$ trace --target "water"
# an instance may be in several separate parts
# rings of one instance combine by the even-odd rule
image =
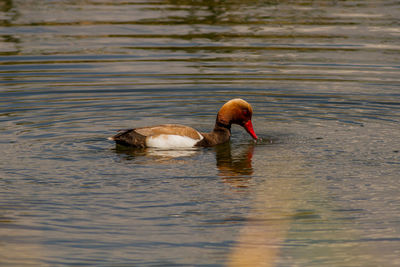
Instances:
[[[229,3],[224,1],[14,1],[0,1],[0,150],[0,266],[69,266],[74,265],[113,266],[194,266],[399,266],[400,240],[399,202],[400,144],[400,33],[398,1],[233,1]],[[106,138],[120,129],[168,122],[185,124],[206,132],[212,128],[217,110],[226,100],[242,97],[254,106],[254,128],[261,140],[256,143],[239,127],[234,127],[231,143],[214,148],[175,151],[118,149]]]

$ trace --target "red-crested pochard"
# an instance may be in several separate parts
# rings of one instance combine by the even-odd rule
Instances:
[[[173,124],[168,124],[131,129],[123,131],[107,139],[115,141],[118,144],[127,146],[140,147],[174,148],[193,147],[199,146],[204,147],[212,146],[229,141],[231,133],[231,124],[237,124],[241,126],[256,140],[258,139],[254,131],[251,120],[252,116],[252,108],[250,104],[241,99],[232,99],[222,106],[217,115],[215,126],[212,132],[208,133],[201,133],[191,127]]]

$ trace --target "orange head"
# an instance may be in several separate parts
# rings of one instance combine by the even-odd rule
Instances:
[[[252,116],[252,108],[250,104],[245,101],[241,99],[237,98],[238,99],[233,99],[224,104],[219,111],[217,117],[217,122],[226,125],[237,124],[245,128],[245,129],[254,139],[258,139],[258,138],[254,131],[251,120]]]

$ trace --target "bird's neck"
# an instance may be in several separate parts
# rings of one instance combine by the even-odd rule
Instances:
[[[227,124],[220,122],[217,120],[214,127],[213,131],[210,134],[215,140],[217,144],[225,143],[225,142],[229,141],[231,134],[231,124]]]
[[[213,146],[224,143],[228,141],[229,141],[231,133],[230,130],[231,126],[229,123],[228,125],[221,123],[217,121],[213,129],[214,130],[209,133],[202,133],[202,134],[204,138],[200,141],[198,142],[196,146]]]

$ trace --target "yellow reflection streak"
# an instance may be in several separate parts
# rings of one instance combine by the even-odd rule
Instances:
[[[241,231],[236,245],[232,250],[231,254],[228,261],[228,266],[232,267],[247,266],[274,266],[279,256],[280,249],[289,229],[291,221],[296,212],[296,207],[302,204],[297,202],[305,192],[303,185],[307,181],[306,176],[307,171],[302,167],[302,160],[292,154],[281,154],[273,159],[267,159],[257,162],[261,165],[254,169],[262,169],[263,180],[256,190],[256,194],[253,207],[246,224]]]

